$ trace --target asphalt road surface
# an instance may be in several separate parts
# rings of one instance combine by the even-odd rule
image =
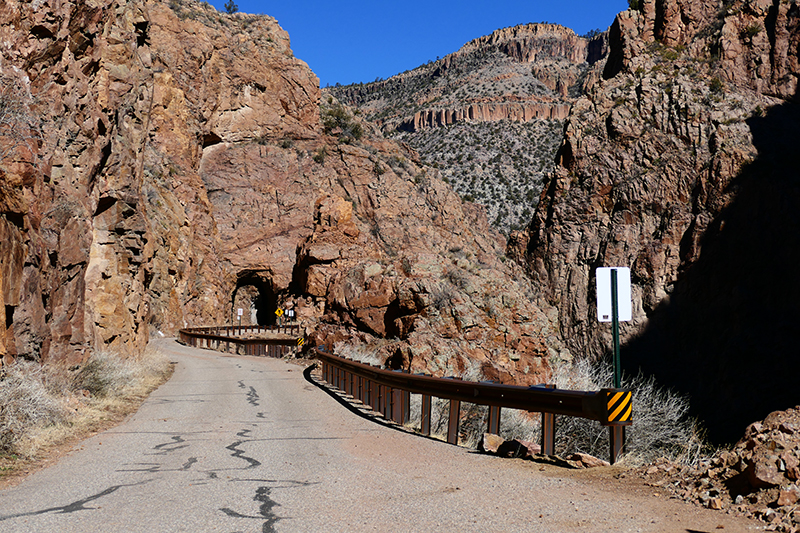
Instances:
[[[444,532],[641,532],[753,531],[758,524],[672,500],[649,489],[614,480],[611,471],[577,472],[520,460],[504,460],[399,431],[354,413],[308,378],[302,366],[268,358],[231,356],[185,347],[167,339],[159,344],[178,365],[172,379],[153,393],[136,414],[117,427],[85,441],[55,465],[35,473],[18,486],[0,492],[0,531],[5,532],[328,532],[395,531]]]

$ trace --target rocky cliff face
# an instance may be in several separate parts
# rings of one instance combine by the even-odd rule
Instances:
[[[37,141],[19,147],[3,161],[2,254],[5,347],[10,354],[77,361],[92,347],[134,353],[146,343],[149,329],[171,332],[191,321],[220,321],[233,273],[225,266],[212,209],[199,170],[205,148],[216,142],[237,142],[254,135],[274,135],[284,130],[295,136],[317,128],[316,79],[301,62],[291,58],[287,35],[268,17],[238,20],[234,27],[211,8],[187,2],[182,19],[163,3],[138,1],[110,2],[5,2],[2,8],[2,75],[23,85],[31,97],[25,104],[39,119]]]
[[[231,321],[237,307],[246,307],[245,321],[270,323],[278,306],[294,305],[315,343],[331,346],[363,341],[394,365],[444,374],[465,372],[521,383],[538,383],[546,377],[548,355],[568,356],[554,337],[552,310],[543,312],[531,300],[532,289],[513,263],[503,264],[503,242],[488,226],[481,210],[462,201],[407,149],[386,139],[332,100],[325,103],[321,122],[319,82],[306,65],[292,56],[287,35],[270,16],[223,15],[201,2],[110,1],[100,2],[6,2],[2,7],[2,76],[18,85],[16,101],[24,119],[0,131],[4,151],[0,197],[0,278],[5,319],[0,322],[3,356],[79,363],[91,349],[136,353],[153,333],[174,334],[179,327]]]
[[[562,125],[575,98],[582,93],[587,77],[598,76],[600,72],[589,68],[604,57],[607,47],[607,34],[601,34],[589,39],[577,36],[567,28],[552,24],[527,24],[499,30],[469,42],[456,52],[407,72],[373,83],[330,88],[326,91],[359,110],[382,127],[384,132],[418,150],[425,161],[442,169],[444,176],[464,198],[485,206],[493,225],[505,233],[528,223],[541,190],[541,178],[550,169],[562,132]]]
[[[572,96],[579,95],[587,67],[605,56],[605,34],[591,39],[576,36],[572,30],[555,24],[527,24],[499,30],[465,44],[461,49],[443,58],[382,81],[327,89],[348,105],[356,106],[386,131],[397,129],[416,131],[429,127],[442,126],[461,121],[477,122],[505,120],[524,121],[565,116]],[[418,118],[431,115],[445,117],[438,122]]]
[[[528,122],[534,120],[564,120],[568,116],[570,105],[565,103],[543,103],[504,102],[500,103],[488,102],[470,104],[464,107],[441,110],[432,110],[418,111],[410,118],[405,120],[397,127],[402,130],[417,131],[428,128],[448,126],[461,122],[493,122],[505,120],[516,122]]]
[[[610,348],[610,328],[598,325],[594,311],[596,266],[630,266],[634,285],[634,320],[623,325],[624,357],[632,370],[640,367],[692,395],[694,405],[716,440],[734,440],[744,426],[772,410],[794,405],[798,366],[789,325],[799,318],[798,286],[791,271],[798,258],[798,203],[796,143],[800,134],[796,102],[799,10],[796,2],[645,0],[640,11],[621,12],[610,31],[610,54],[601,79],[574,105],[558,155],[559,168],[548,184],[529,230],[513,237],[510,252],[529,268],[546,298],[559,308],[561,333],[573,352],[595,357]]]

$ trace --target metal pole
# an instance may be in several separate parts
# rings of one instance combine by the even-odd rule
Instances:
[[[621,381],[619,333],[619,316],[617,270],[611,269],[612,313],[613,342],[614,344],[614,388],[621,388]]]

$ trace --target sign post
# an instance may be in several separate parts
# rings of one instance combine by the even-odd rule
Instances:
[[[602,424],[608,426],[610,431],[610,449],[611,463],[613,464],[619,456],[624,445],[625,437],[624,426],[632,424],[632,395],[630,390],[621,389],[621,365],[620,358],[619,321],[631,321],[632,315],[630,269],[626,267],[601,267],[596,270],[598,321],[603,322],[611,322],[614,348],[613,366],[614,370],[614,388],[601,390],[607,395],[606,419]]]
[[[241,322],[244,310],[242,308],[238,308],[237,310],[238,322],[238,329],[239,327],[238,335],[241,335]]]
[[[281,325],[281,317],[283,316],[284,312],[285,311],[281,308],[279,308],[275,311],[276,317],[277,315],[278,327],[282,326]]]

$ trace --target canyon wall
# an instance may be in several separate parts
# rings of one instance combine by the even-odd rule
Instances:
[[[796,144],[800,138],[797,104],[799,12],[796,2],[644,0],[641,10],[620,13],[610,31],[610,51],[603,75],[573,107],[557,158],[558,168],[547,185],[529,229],[512,237],[509,252],[528,268],[543,296],[559,309],[561,335],[574,354],[592,357],[607,353],[611,345],[611,328],[597,323],[595,308],[595,269],[600,266],[629,266],[632,272],[634,320],[622,325],[623,363],[634,373],[640,368],[691,396],[695,412],[705,420],[714,441],[735,440],[744,426],[774,410],[795,406],[799,363],[794,355],[792,325],[800,318],[799,285],[792,272],[799,255],[797,210],[799,206]]]
[[[357,106],[385,130],[418,131],[425,128],[445,126],[459,122],[492,122],[504,120],[523,122],[534,120],[565,118],[572,98],[580,91],[587,68],[603,58],[607,50],[607,37],[605,32],[590,38],[579,37],[571,30],[559,25],[542,23],[521,25],[498,30],[489,35],[474,39],[455,52],[428,64],[381,81],[326,89],[348,105]]]
[[[229,142],[285,131],[298,136],[317,127],[317,81],[302,63],[292,58],[286,33],[269,17],[250,20],[251,26],[228,28],[212,7],[187,2],[182,17],[161,2],[8,2],[2,5],[2,76],[25,87],[24,104],[37,119],[38,136],[19,146],[3,160],[2,233],[3,300],[6,317],[3,333],[8,354],[80,362],[92,348],[136,354],[147,341],[149,330],[172,333],[191,322],[219,321],[234,275],[221,253],[219,236],[199,170],[205,147],[216,142]]]
[[[96,350],[134,356],[152,335],[174,335],[180,327],[232,322],[236,307],[246,307],[248,321],[270,323],[278,306],[295,306],[312,345],[363,347],[394,366],[446,375],[470,374],[524,384],[545,381],[550,357],[570,358],[554,335],[554,309],[535,305],[531,286],[514,263],[505,262],[502,238],[489,228],[483,210],[462,200],[406,147],[390,141],[330,98],[321,102],[318,80],[303,62],[293,57],[287,35],[270,16],[220,14],[206,4],[190,0],[63,2],[5,2],[0,8],[0,75],[16,88],[17,120],[1,130],[0,213],[1,354],[7,363],[16,357],[75,364]]]

